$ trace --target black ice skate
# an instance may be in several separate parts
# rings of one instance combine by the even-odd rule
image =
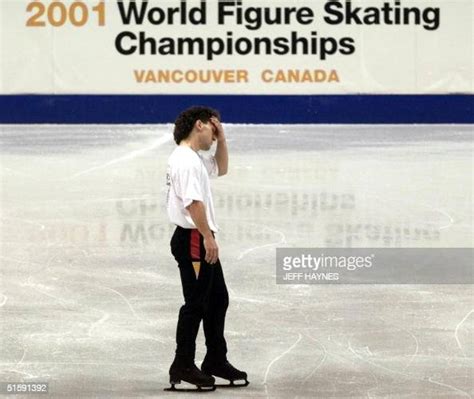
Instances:
[[[215,384],[216,387],[223,388],[231,388],[244,387],[250,384],[247,378],[247,373],[239,370],[234,367],[226,360],[222,362],[215,362],[209,361],[205,359],[202,364],[201,369],[204,373],[218,377],[229,381],[229,384]],[[234,382],[238,381],[238,383]]]
[[[166,391],[195,392],[207,392],[216,390],[215,382],[215,378],[202,372],[202,371],[193,364],[190,366],[183,366],[173,363],[170,369],[170,381],[171,387],[163,389]],[[194,388],[177,388],[176,385],[180,384],[182,381],[196,386]]]

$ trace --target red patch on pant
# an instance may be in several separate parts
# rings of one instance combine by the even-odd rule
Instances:
[[[200,235],[198,230],[194,228],[191,232],[190,247],[190,251],[191,259],[196,260],[200,260]]]

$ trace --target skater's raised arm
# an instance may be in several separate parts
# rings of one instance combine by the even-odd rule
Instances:
[[[215,129],[215,136],[217,140],[217,146],[215,154],[215,158],[218,166],[219,176],[223,176],[223,175],[227,174],[228,168],[228,151],[225,137],[223,128],[221,123],[218,118],[212,117],[210,120]]]
[[[206,252],[205,257],[206,262],[213,264],[217,263],[218,257],[218,247],[207,221],[205,209],[203,202],[195,200],[186,208],[188,211],[196,227],[202,235],[204,240],[204,247]]]

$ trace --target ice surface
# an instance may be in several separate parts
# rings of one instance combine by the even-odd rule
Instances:
[[[245,389],[208,394],[220,398],[468,398],[473,396],[473,343],[474,303],[472,285],[275,285],[275,247],[472,247],[472,126],[226,126],[230,152],[230,174],[212,182],[220,231],[218,239],[231,302],[226,327],[230,361],[248,372],[251,384]],[[168,385],[168,369],[174,353],[177,313],[182,301],[178,270],[168,250],[172,229],[164,211],[166,159],[174,146],[170,126],[1,126],[1,238],[0,309],[1,315],[0,382],[38,381],[49,382],[50,397],[193,397],[162,392]],[[198,365],[205,353],[202,331],[199,336],[197,357]]]

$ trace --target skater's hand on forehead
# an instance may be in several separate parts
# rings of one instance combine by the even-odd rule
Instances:
[[[221,140],[224,139],[224,132],[223,127],[221,123],[217,117],[211,117],[210,121],[214,128],[214,135],[217,140]]]

